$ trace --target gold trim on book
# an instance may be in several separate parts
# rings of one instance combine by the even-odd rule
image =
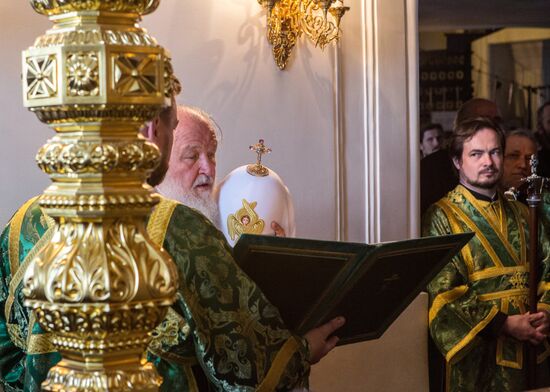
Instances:
[[[277,354],[266,376],[256,390],[258,392],[270,392],[275,391],[278,384],[288,363],[288,362],[297,350],[299,346],[298,340],[292,335],[284,344]]]
[[[504,275],[511,275],[517,272],[523,272],[528,273],[529,269],[528,265],[519,265],[521,266],[503,267],[491,267],[483,270],[477,271],[469,275],[469,281],[476,281],[484,279],[491,278]]]
[[[260,251],[264,252],[268,251],[275,254],[284,255],[314,255],[321,256],[324,258],[329,258],[348,261],[357,255],[354,253],[345,252],[325,251],[293,248],[283,249],[279,247],[275,246],[263,245],[255,245],[257,244],[249,246],[249,252],[255,252]]]
[[[436,296],[429,311],[429,326],[432,322],[441,309],[447,304],[454,301],[463,295],[468,291],[468,286],[462,285],[441,293]]]
[[[445,357],[447,362],[451,361],[459,351],[466,347],[477,335],[481,330],[483,330],[496,315],[499,312],[496,306],[493,306],[489,313],[482,321],[472,328],[468,334],[462,339],[452,348],[448,351]]]
[[[147,232],[154,243],[159,246],[162,247],[172,214],[179,203],[176,201],[164,198],[161,197],[160,202],[155,207],[149,219],[147,226]]]

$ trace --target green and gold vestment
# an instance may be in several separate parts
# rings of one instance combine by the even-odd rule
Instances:
[[[293,335],[286,329],[276,308],[269,303],[258,288],[236,265],[224,236],[199,213],[174,201],[164,199],[155,208],[148,222],[147,231],[153,240],[164,247],[172,257],[178,268],[179,278],[178,298],[164,321],[155,331],[147,354],[164,379],[161,391],[195,391],[199,389],[195,375],[206,376],[212,389],[222,391],[263,391],[284,390],[306,386],[309,372],[307,343],[304,338]],[[25,204],[14,216],[0,237],[0,380],[6,392],[17,391],[38,391],[49,369],[60,360],[60,355],[54,351],[49,334],[43,332],[23,304],[24,300],[21,290],[21,281],[25,267],[43,243],[49,240],[53,221],[42,213],[37,201],[33,199]]]
[[[431,282],[428,287],[430,298],[429,323],[430,333],[446,361],[447,372],[446,379],[448,391],[519,391],[525,389],[525,364],[522,344],[510,337],[492,334],[489,328],[497,316],[521,314],[528,311],[528,265],[526,264],[529,238],[526,207],[518,202],[510,202],[501,197],[492,202],[478,200],[465,186],[459,185],[427,210],[423,223],[423,236],[432,236],[473,231],[476,235]],[[550,310],[550,242],[541,229],[539,256],[543,259],[540,267],[541,277],[539,288],[539,308]],[[549,379],[547,358],[550,354],[550,344],[546,340],[539,346],[538,361],[538,379]]]

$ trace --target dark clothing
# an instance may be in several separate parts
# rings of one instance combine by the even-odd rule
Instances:
[[[421,214],[422,216],[429,206],[436,202],[444,196],[458,185],[458,177],[455,173],[452,161],[449,155],[448,150],[444,149],[429,155],[421,160],[420,180],[421,202]]]

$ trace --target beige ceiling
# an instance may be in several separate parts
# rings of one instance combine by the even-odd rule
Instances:
[[[550,27],[550,0],[418,0],[419,24],[420,31],[447,31],[457,29],[485,29],[515,26],[520,27]]]

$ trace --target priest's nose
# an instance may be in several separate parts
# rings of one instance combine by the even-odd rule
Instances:
[[[207,175],[214,178],[215,177],[216,167],[216,163],[205,155],[201,155],[199,163],[200,165],[200,173],[203,174]]]

